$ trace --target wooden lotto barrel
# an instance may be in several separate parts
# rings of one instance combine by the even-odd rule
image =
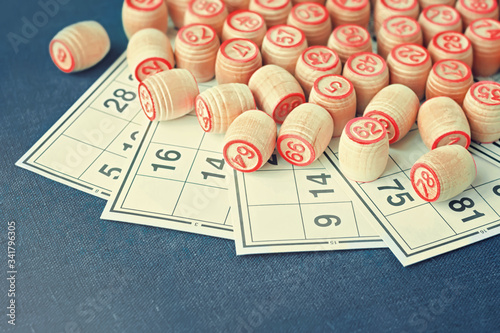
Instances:
[[[371,6],[369,0],[326,0],[326,7],[330,15],[332,23],[334,28],[343,25],[348,25],[355,24],[367,29],[369,23]]]
[[[421,101],[424,96],[427,79],[432,67],[432,62],[428,51],[422,46],[415,44],[402,44],[393,48],[387,59],[387,63],[390,75],[390,84],[402,84],[412,89]]]
[[[471,154],[465,148],[455,145],[440,147],[427,153],[418,159],[412,167],[410,171],[410,179],[415,192],[424,200],[428,202],[436,202],[448,200],[461,193],[472,184],[477,174],[476,164]]]
[[[383,88],[389,84],[389,72],[385,60],[380,56],[376,54],[368,52],[363,52],[351,56],[347,61],[343,71],[343,76],[350,80],[356,89],[357,105],[357,114],[361,115],[372,98]]]
[[[473,66],[473,51],[469,39],[464,35],[458,32],[452,31],[445,31],[439,33],[434,36],[428,46],[428,50],[434,63],[444,59],[452,59],[459,60],[471,67]]]
[[[138,31],[147,28],[154,28],[159,30],[166,34],[168,27],[168,11],[166,3],[162,0],[153,0],[149,1],[135,0],[125,0],[122,7],[122,22],[125,33],[128,39],[129,38]]]
[[[310,45],[326,45],[329,37],[332,31],[332,25],[329,14],[325,7],[321,5],[313,3],[301,3],[303,4],[298,4],[293,7],[287,19],[287,25],[293,26],[303,31],[309,46]]]
[[[451,31],[462,32],[462,20],[460,14],[451,6],[437,4],[426,7],[419,16],[418,21],[422,29],[424,41],[424,45],[428,45],[432,39],[437,33],[445,31]]]
[[[127,48],[127,60],[129,68],[131,72],[140,83],[149,76],[159,72],[171,69],[175,66],[174,56],[170,40],[165,34],[156,29],[150,28],[139,30],[130,39]]]
[[[252,41],[260,47],[267,31],[267,27],[262,16],[258,13],[247,10],[241,10],[231,13],[225,20],[222,33],[222,41],[225,41],[229,39],[240,38],[248,39]]]
[[[276,146],[277,126],[273,119],[267,113],[257,110],[249,110],[240,115],[233,121],[224,138],[223,153],[224,158],[227,164],[236,170],[243,172],[252,172],[257,170],[263,166],[270,158]]]
[[[392,16],[406,16],[415,19],[417,19],[420,12],[419,7],[418,0],[409,0],[405,1],[397,0],[377,0],[375,5],[373,18],[374,22],[374,31],[376,35],[382,26],[384,21],[388,18]]]
[[[463,109],[470,125],[472,141],[473,140],[483,143],[491,143],[500,139],[500,83],[489,81],[480,81],[471,86],[464,100]]]
[[[292,110],[296,107],[305,102],[305,97],[302,88],[295,78],[287,70],[275,65],[266,65],[257,70],[250,78],[248,85],[254,96],[258,108],[269,114],[280,125]]]
[[[498,0],[457,0],[455,7],[462,17],[464,29],[468,27],[470,23],[477,19],[488,18],[497,20],[499,19],[499,15]]]
[[[139,98],[142,109],[148,118],[152,121],[156,120],[161,121],[174,119],[182,116],[194,110],[195,108],[195,99],[199,92],[198,86],[194,77],[188,70],[182,69],[174,69],[166,71],[160,72],[149,77],[139,84]]]
[[[208,25],[200,24],[191,24],[180,29],[175,40],[175,58],[178,67],[189,70],[195,77],[198,82],[204,82],[209,81],[214,77],[217,54],[220,44],[219,39],[214,29]]]
[[[297,166],[306,166],[314,162],[324,151],[328,145],[332,137],[334,128],[333,120],[329,113],[323,107],[310,103],[304,103],[292,110],[281,126],[278,137],[277,146],[278,151],[283,158],[290,163]]]
[[[336,52],[324,46],[313,46],[306,49],[302,54],[297,61],[295,71],[295,77],[302,87],[307,98],[317,78],[327,74],[340,74],[342,70],[342,65]]]
[[[286,24],[287,19],[290,12],[292,8],[291,0],[275,0],[271,1],[265,0],[250,0],[249,9],[250,10],[261,14],[265,21],[267,27],[270,28],[277,25],[282,25]]]
[[[205,24],[212,27],[216,32],[219,38],[221,38],[223,25],[228,13],[224,0],[192,0],[188,5],[187,11],[185,12],[184,21],[184,25],[199,24]]]
[[[216,61],[215,72],[217,81],[219,84],[228,83],[240,83],[247,84],[252,74],[262,66],[262,58],[258,46],[249,39],[234,39],[226,40],[221,46],[218,52]]]
[[[461,106],[468,90],[473,83],[473,77],[470,67],[458,60],[444,59],[435,63],[428,77],[426,85],[426,98],[430,99],[437,96],[446,96],[451,98]]]
[[[328,40],[327,46],[335,51],[344,65],[349,57],[357,53],[364,52],[372,52],[373,49],[370,35],[367,29],[360,26],[351,24],[352,25],[342,25],[334,29]]]
[[[479,19],[472,22],[466,30],[465,35],[470,41],[472,45],[474,62],[472,68],[475,76],[490,76],[497,72],[500,67],[500,22],[492,19]]]
[[[168,11],[169,14],[173,22],[175,27],[181,29],[184,25],[184,19],[185,13],[187,10],[188,5],[191,0],[166,0]]]
[[[470,144],[470,128],[466,117],[461,107],[455,101],[448,97],[435,97],[424,102],[420,108],[417,117],[417,121],[420,134],[425,145],[431,150],[443,146],[455,144],[468,148]]]
[[[57,33],[50,42],[49,49],[51,58],[55,65],[63,72],[68,73],[81,71],[89,68],[95,65],[103,59],[109,51],[110,47],[110,41],[107,32],[98,22],[92,21],[82,21],[66,27]]]
[[[375,180],[382,175],[385,170],[389,156],[389,140],[385,128],[381,123],[374,119],[365,117],[351,119],[346,125],[340,138],[338,155],[340,168],[345,176],[352,180],[360,182],[370,182]]]
[[[420,105],[420,101],[416,94],[409,88],[400,84],[391,84],[378,92],[373,98],[367,106],[362,117],[369,117],[378,120],[386,129],[389,141],[389,144],[395,143],[404,137],[409,131],[415,122]]]
[[[401,16],[393,16],[385,19],[377,37],[377,53],[387,60],[387,58],[392,49],[401,44],[415,44],[422,45],[423,41],[422,33],[419,25],[416,20],[409,17]]]
[[[354,118],[356,115],[356,93],[352,84],[349,80],[342,76],[333,74],[328,74],[323,76],[322,76],[315,81],[314,86],[309,97],[309,102],[320,106],[329,112],[334,122],[334,128],[333,137],[337,137],[340,136],[347,122]]]
[[[196,112],[200,125],[205,132],[220,133],[225,133],[231,124],[239,115],[248,110],[256,109],[255,101],[252,93],[247,85],[238,83],[229,83],[227,84],[221,84],[208,89],[203,92],[196,97]]]
[[[261,51],[264,65],[271,64],[277,65],[287,70],[293,75],[295,71],[297,60],[308,45],[304,33],[300,30],[294,27],[286,25],[277,25],[268,30],[262,44]]]

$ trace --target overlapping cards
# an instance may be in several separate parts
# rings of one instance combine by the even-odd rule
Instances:
[[[237,172],[227,166],[221,154],[223,135],[204,133],[193,114],[168,122],[151,122],[143,115],[137,99],[137,83],[129,73],[123,54],[101,77],[19,161],[17,165],[72,187],[108,200],[102,217],[110,220],[154,226],[235,240],[237,254],[344,250],[389,247],[404,265],[412,264],[493,236],[500,232],[500,142],[484,145],[473,143],[469,151],[482,158],[476,158],[478,175],[474,183],[460,195],[446,202],[433,204],[422,201],[412,190],[409,178],[409,171],[413,163],[427,151],[415,127],[402,141],[391,146],[389,164],[381,178],[372,183],[362,184],[347,180],[338,167],[337,141],[333,140],[321,159],[307,167],[297,167],[287,163],[276,152],[262,169],[250,174]],[[199,86],[202,91],[217,83],[213,81]]]

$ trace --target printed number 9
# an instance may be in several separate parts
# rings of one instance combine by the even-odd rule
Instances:
[[[341,224],[341,220],[338,216],[334,215],[320,215],[315,218],[314,221],[315,224],[320,227],[329,227],[333,222],[335,226],[339,226]],[[324,220],[324,222],[321,221]]]

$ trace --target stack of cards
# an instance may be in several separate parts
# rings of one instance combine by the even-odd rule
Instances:
[[[194,114],[166,122],[150,122],[141,111],[137,95],[137,83],[128,69],[124,54],[101,77],[20,160],[17,165],[72,187],[108,200],[102,218],[159,227],[235,240],[237,254],[341,250],[389,247],[404,265],[409,265],[493,236],[500,233],[500,142],[485,145],[472,143],[470,151],[481,158],[476,158],[478,175],[473,184],[460,195],[446,202],[430,203],[421,200],[414,192],[410,184],[409,171],[414,162],[427,151],[415,127],[404,139],[391,146],[389,163],[382,177],[371,183],[350,182],[339,169],[337,155],[338,140],[334,139],[321,159],[306,167],[292,166],[275,153],[266,165],[257,172],[246,174],[235,171],[226,165],[222,153],[223,135],[205,133],[200,127]],[[200,92],[215,85],[215,81],[200,84]]]

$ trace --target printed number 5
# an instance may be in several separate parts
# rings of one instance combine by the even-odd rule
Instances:
[[[396,194],[395,195],[398,199],[399,197],[399,201],[394,201],[392,195],[388,196],[387,199],[388,203],[392,205],[393,206],[399,206],[404,205],[406,201],[405,197],[407,197],[409,201],[414,201],[414,199],[408,192],[405,192]],[[404,190],[405,188],[400,182],[398,179],[393,179],[393,180],[396,185],[397,186],[385,186],[377,187],[378,190]]]
[[[99,171],[102,174],[108,177],[110,177],[114,171],[115,172],[119,173],[117,175],[113,177],[114,180],[118,179],[120,174],[122,170],[121,168],[110,168],[109,170],[105,170],[109,167],[107,164],[104,164]]]

